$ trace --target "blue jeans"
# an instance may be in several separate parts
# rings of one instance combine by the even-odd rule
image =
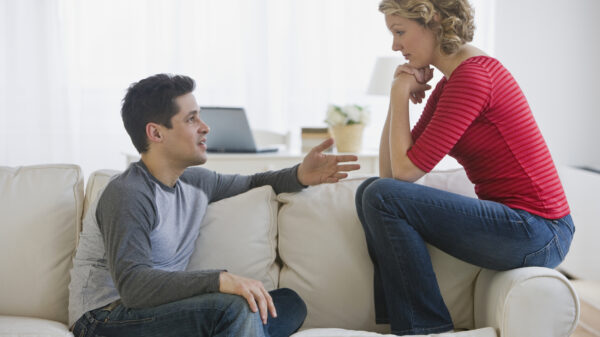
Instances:
[[[358,188],[355,201],[358,215],[364,229],[369,253],[375,267],[374,284],[376,316],[377,323],[390,323],[393,334],[426,334],[443,332],[453,329],[453,323],[441,295],[426,245],[428,243],[459,259],[488,269],[503,270],[529,266],[556,267],[564,258],[569,248],[575,230],[570,214],[558,220],[549,220],[518,209],[512,209],[500,203],[472,198],[424,186],[391,179],[382,179],[375,177],[367,180]]]
[[[174,337],[197,336],[221,336],[225,337],[244,336],[263,336],[268,337],[289,336],[300,328],[307,314],[305,303],[295,292],[289,289],[281,288],[270,292],[279,317],[275,318],[269,316],[267,324],[263,325],[258,312],[252,313],[247,302],[242,296],[218,293],[213,293],[200,295],[151,308],[137,309],[129,309],[120,304],[113,308],[100,308],[86,313],[74,325],[73,333],[75,337],[84,336],[126,337],[139,336]]]

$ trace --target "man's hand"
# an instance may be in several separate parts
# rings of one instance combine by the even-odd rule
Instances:
[[[272,299],[270,295],[264,287],[262,282],[255,280],[242,277],[226,272],[221,272],[219,278],[220,283],[219,290],[221,293],[234,294],[244,297],[247,301],[252,312],[256,312],[260,309],[260,314],[263,324],[267,323],[268,312],[270,312],[272,317],[277,317],[276,310]]]
[[[332,138],[329,138],[311,150],[305,157],[298,169],[298,179],[302,185],[315,185],[323,183],[334,183],[348,176],[347,172],[360,169],[360,164],[338,164],[345,162],[351,162],[359,160],[356,155],[328,155],[321,153],[332,146],[334,142]]]

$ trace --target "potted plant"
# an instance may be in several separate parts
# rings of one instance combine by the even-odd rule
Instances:
[[[353,153],[360,152],[362,144],[362,137],[364,126],[368,123],[370,115],[370,110],[366,107],[354,104],[346,105],[342,106],[330,104],[328,107],[325,121],[329,126],[330,131],[335,141],[338,152],[351,152]]]

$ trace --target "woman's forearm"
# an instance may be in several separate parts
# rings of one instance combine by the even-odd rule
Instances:
[[[392,93],[390,106],[389,121],[389,157],[392,177],[399,180],[414,182],[425,173],[416,167],[408,157],[407,153],[413,143],[410,127],[409,112],[409,90],[396,90]]]
[[[390,159],[390,151],[389,140],[390,142],[389,128],[391,108],[391,103],[389,109],[388,107],[388,112],[382,132],[381,137],[379,151],[379,176],[382,178],[392,178],[392,173]]]

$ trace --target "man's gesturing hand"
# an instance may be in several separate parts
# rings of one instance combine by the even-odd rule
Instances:
[[[314,147],[305,157],[298,169],[297,175],[300,183],[307,186],[325,183],[335,183],[349,175],[345,172],[354,171],[360,169],[360,164],[341,164],[339,163],[358,161],[357,155],[339,155],[323,154],[322,152],[332,146],[334,141],[331,137],[320,144]]]
[[[270,312],[272,317],[277,317],[276,310],[272,299],[270,295],[263,286],[262,282],[255,280],[242,277],[226,272],[221,272],[219,278],[220,283],[219,290],[222,293],[234,294],[244,297],[247,301],[252,312],[256,312],[260,309],[260,314],[263,324],[267,323],[268,312]]]

